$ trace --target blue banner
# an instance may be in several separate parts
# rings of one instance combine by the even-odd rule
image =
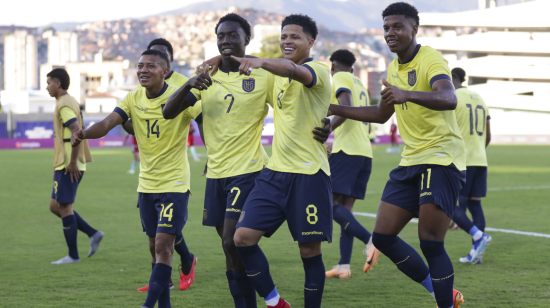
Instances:
[[[0,138],[7,138],[7,126],[6,122],[0,122]]]
[[[34,122],[17,122],[15,132],[14,130],[13,137],[16,138],[41,139],[53,138],[54,134],[53,121],[36,121]],[[113,137],[119,136],[119,129],[123,129],[119,126],[118,128],[115,128],[109,132],[106,136]],[[85,126],[88,127],[93,124],[103,119],[85,119]],[[0,134],[2,131],[0,127]],[[6,134],[4,130],[4,137]]]

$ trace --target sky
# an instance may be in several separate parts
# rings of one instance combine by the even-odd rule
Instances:
[[[0,25],[15,25],[32,27],[43,26],[53,23],[66,22],[83,22],[101,20],[114,20],[124,18],[136,18],[153,15],[167,11],[181,8],[189,4],[207,1],[205,0],[165,0],[161,1],[139,0],[95,0],[91,1],[61,0],[48,1],[40,0],[21,0],[17,1],[11,1],[9,5],[2,5],[2,9],[0,9]],[[162,3],[162,5],[154,5],[158,3]]]

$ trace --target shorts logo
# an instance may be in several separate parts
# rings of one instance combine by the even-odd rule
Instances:
[[[413,70],[408,72],[408,82],[409,86],[414,86],[417,80],[416,70],[414,68]]]
[[[242,85],[243,90],[246,92],[252,92],[255,88],[255,80],[252,78],[248,78],[250,79],[244,79]]]
[[[170,224],[162,223],[164,224],[159,224],[156,226],[160,227],[164,227],[171,228],[174,226]]]
[[[431,192],[425,192],[421,194],[420,197],[429,196],[433,195],[432,194]]]
[[[244,218],[245,214],[245,211],[242,211],[240,216],[238,222],[242,222]]]
[[[308,232],[302,232],[302,235],[323,235],[323,232],[315,231],[312,231]]]
[[[206,220],[207,218],[207,209],[204,209],[203,212],[203,220]]]
[[[240,213],[241,211],[241,210],[233,208],[228,208],[227,207],[226,212],[233,212]]]

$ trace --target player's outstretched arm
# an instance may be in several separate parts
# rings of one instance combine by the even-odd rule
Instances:
[[[350,93],[343,91],[342,91],[338,94],[337,98],[339,105],[344,106],[352,106],[352,98]],[[346,118],[338,116],[335,116],[332,122],[332,129],[334,130],[344,123],[346,119]]]
[[[124,141],[124,145],[125,144],[130,134],[131,135],[135,135],[134,129],[133,127],[132,120],[131,118],[126,121],[126,122],[121,125],[123,129],[127,132],[128,136],[127,134]]]
[[[177,91],[173,93],[167,101],[165,106],[162,112],[165,119],[173,119],[176,117],[187,108],[192,106],[194,104],[189,100],[188,95],[193,88],[200,90],[200,91],[208,89],[212,84],[212,79],[204,72],[203,72],[190,79],[181,87]]]
[[[331,104],[329,107],[328,116],[333,115],[340,116],[345,118],[364,122],[375,123],[384,123],[388,121],[391,117],[395,111],[395,108],[391,105],[381,103],[373,106],[359,107],[353,107]]]
[[[241,63],[239,70],[240,74],[250,75],[253,69],[260,68],[270,72],[275,75],[290,78],[305,85],[311,85],[313,82],[313,76],[310,70],[304,66],[296,64],[290,60],[286,59],[273,59],[251,58],[241,58],[232,56],[233,59]]]
[[[383,84],[387,87],[381,92],[382,98],[382,103],[393,105],[396,104],[403,104],[407,102],[412,102],[416,104],[436,111],[455,110],[457,105],[457,96],[452,82],[446,79],[441,79],[434,82],[432,86],[432,92],[408,91],[402,90],[395,86],[393,86],[387,82],[385,78],[382,78]]]
[[[77,146],[85,139],[95,139],[103,137],[111,130],[115,127],[123,122],[122,118],[117,112],[113,112],[100,122],[96,123],[87,129],[85,130],[80,129],[72,133],[71,139],[71,143],[73,147]]]
[[[70,161],[69,163],[65,169],[65,174],[69,173],[71,181],[72,182],[78,182],[80,177],[80,171],[78,167],[77,161],[79,156],[80,147],[79,145],[71,148],[71,152]],[[78,132],[81,129],[79,124],[76,120],[75,122],[71,123],[68,127],[72,133]]]

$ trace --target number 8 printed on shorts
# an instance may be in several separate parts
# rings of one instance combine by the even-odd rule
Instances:
[[[317,209],[315,205],[311,204],[312,205],[308,205],[306,209],[307,217],[307,221],[311,224],[316,224],[318,220],[317,211]]]

